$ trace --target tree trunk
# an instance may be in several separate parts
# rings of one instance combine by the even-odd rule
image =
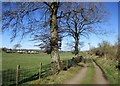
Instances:
[[[75,55],[78,55],[79,53],[78,45],[79,43],[79,39],[76,33],[75,44]]]
[[[51,5],[50,12],[50,30],[51,34],[50,41],[51,55],[52,61],[52,68],[53,72],[59,71],[60,69],[60,63],[59,65],[60,59],[58,49],[58,32],[57,34],[58,27],[57,18],[58,4],[55,2],[53,2],[49,5]]]
[[[78,46],[79,42],[79,36],[78,38],[79,35],[77,27],[77,22],[78,21],[74,20],[75,28],[75,56],[78,56],[79,52]]]

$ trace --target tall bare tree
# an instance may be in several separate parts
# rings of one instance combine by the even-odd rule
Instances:
[[[50,44],[50,50],[53,66],[53,71],[57,69],[58,70],[60,70],[60,66],[59,62],[60,58],[58,51],[59,46],[58,45],[59,37],[58,35],[64,31],[61,29],[60,22],[58,25],[58,21],[61,21],[61,17],[62,19],[66,14],[70,13],[62,9],[63,5],[64,7],[64,9],[67,9],[66,5],[64,5],[65,3],[55,2],[54,1],[52,2],[3,2],[1,7],[5,9],[2,9],[2,18],[3,22],[2,29],[3,31],[7,31],[9,28],[12,33],[11,41],[13,41],[16,37],[21,36],[21,39],[25,37],[23,36],[29,35],[33,38],[35,38],[32,40],[36,40],[37,39],[41,41],[39,42],[47,43],[49,46]],[[41,46],[43,46],[42,44]],[[47,42],[48,40],[48,43]]]
[[[64,19],[66,20],[65,23],[66,21],[66,26],[67,28],[65,29],[68,36],[74,37],[73,38],[75,42],[74,43],[74,50],[76,56],[79,52],[79,50],[80,38],[81,36],[88,37],[89,35],[89,33],[97,33],[97,31],[94,27],[94,25],[96,25],[105,21],[108,18],[105,16],[108,16],[107,13],[103,7],[104,6],[100,3],[76,3],[72,4],[70,8],[74,9],[71,13],[67,14]]]
[[[3,23],[2,27],[3,31],[7,29],[8,28],[12,30],[12,33],[13,35],[11,39],[13,41],[16,37],[21,35],[22,39],[25,35],[30,34],[33,36],[39,36],[36,34],[40,33],[39,34],[43,33],[44,29],[47,29],[50,34],[50,43],[51,55],[52,61],[59,71],[60,69],[59,61],[60,59],[58,51],[58,32],[57,34],[58,29],[57,16],[58,8],[60,3],[58,2],[45,2],[41,3],[29,2],[10,2],[8,3],[4,3],[2,4],[3,8],[4,8],[2,12],[3,18],[2,17]],[[41,36],[40,34],[39,37]],[[53,69],[55,69],[54,67]]]

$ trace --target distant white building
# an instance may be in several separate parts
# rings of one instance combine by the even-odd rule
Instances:
[[[25,53],[32,54],[36,54],[40,51],[36,50],[32,50],[22,49],[21,50],[17,50],[18,53]]]

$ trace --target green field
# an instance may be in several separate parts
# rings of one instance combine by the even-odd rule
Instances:
[[[2,52],[2,67],[3,73],[2,71],[3,78],[2,76],[3,80],[3,84],[5,85],[8,84],[6,85],[14,84],[16,80],[16,71],[17,65],[20,65],[20,77],[19,75],[20,79],[19,77],[20,80],[18,81],[21,81],[27,78],[33,79],[34,78],[29,78],[34,75],[35,75],[35,77],[39,76],[34,74],[38,74],[38,72],[40,65],[40,61],[42,64],[42,71],[41,69],[42,73],[41,75],[42,77],[46,77],[51,74],[48,73],[52,73],[50,71],[50,67],[51,59],[50,55],[46,54],[47,53],[42,53],[42,52],[38,54],[28,54],[12,53],[8,53]],[[63,52],[61,53],[60,51],[60,59],[63,60],[71,59],[71,58],[75,55],[70,52]],[[24,82],[26,82],[25,80]]]
[[[42,71],[46,70],[44,69],[44,68],[48,68],[50,61],[51,63],[51,59],[50,55],[46,54],[47,53],[42,53],[42,52],[38,54],[26,54],[12,53],[8,53],[2,52],[2,70],[6,70],[11,69],[8,72],[12,69],[16,69],[16,66],[19,65],[22,67],[20,68],[24,71],[21,71],[21,75],[25,75],[25,77],[30,77],[30,76],[38,73],[38,68],[41,61],[42,63],[42,65],[48,65],[44,67],[43,67]],[[105,73],[105,74],[110,82],[114,84],[116,84],[118,80],[117,75],[118,77],[118,70],[115,68],[116,64],[115,60],[107,60],[99,58],[94,57],[94,59],[101,67]],[[34,79],[33,82],[26,82],[28,83],[32,83],[34,84],[39,83],[37,84],[44,83],[62,83],[66,80],[75,75],[81,68],[76,66],[77,67],[72,67],[72,70],[71,68],[67,71],[63,71],[58,75],[54,75],[46,77],[46,76],[41,80],[40,81],[38,80],[34,82]],[[94,80],[95,68],[94,69],[93,64],[91,60],[88,60],[88,69],[87,73],[85,77],[87,78],[83,79],[82,84],[86,84],[87,83],[92,84],[94,82],[93,78]],[[70,52],[60,52],[60,59],[63,60],[71,59],[73,57],[75,57],[73,56],[75,55]],[[8,74],[7,76],[9,75],[9,79],[12,76],[13,76],[14,80],[13,82],[15,83],[15,71],[13,70],[14,71],[13,75],[10,75]],[[85,56],[87,55],[84,53],[80,53],[80,55]],[[43,73],[42,74],[46,73],[45,74],[47,75],[48,74],[47,71],[46,71]],[[6,84],[6,82],[7,78],[4,78]],[[22,69],[26,69],[25,71]],[[22,80],[22,76],[20,79]],[[6,73],[4,75],[8,73],[6,72]],[[61,80],[58,79],[62,78],[61,79]],[[55,80],[53,79],[56,78]],[[25,72],[26,70],[26,74]]]
[[[38,54],[26,54],[12,53],[8,53],[2,52],[2,70],[11,69],[16,69],[16,66],[19,65],[22,67],[20,68],[33,68],[38,67],[40,62],[42,62],[43,65],[49,64],[51,62],[51,58],[50,55],[46,54],[47,53],[42,53],[42,52]],[[74,56],[71,52],[66,52],[64,53],[60,53],[60,58],[61,60],[70,59]]]

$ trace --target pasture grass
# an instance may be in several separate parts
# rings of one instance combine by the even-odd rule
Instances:
[[[3,70],[8,69],[16,69],[16,66],[19,65],[22,67],[20,68],[29,68],[38,67],[40,62],[41,62],[44,64],[42,65],[49,64],[51,59],[50,60],[50,56],[44,53],[34,54],[26,54],[12,53],[7,53],[3,52],[2,55],[2,68]]]
[[[88,68],[85,78],[82,80],[81,84],[93,84],[94,82],[95,73],[95,69],[93,64],[91,60],[92,59],[89,59],[87,60]]]
[[[95,60],[98,64],[103,70],[106,76],[111,84],[118,84],[119,79],[118,81],[119,78],[118,76],[119,76],[118,72],[120,71],[117,69],[116,68],[117,63],[118,64],[116,60],[112,60],[108,59],[107,60],[103,58],[94,58]]]
[[[45,65],[50,63],[51,62],[51,58],[50,55],[42,52],[38,54],[27,54],[13,53],[8,53],[2,52],[2,70],[11,69],[16,69],[17,65],[20,65],[22,69],[23,68],[34,68],[39,67],[40,62],[42,62],[42,65]],[[63,60],[71,59],[74,55],[70,52],[60,52],[60,59]]]

